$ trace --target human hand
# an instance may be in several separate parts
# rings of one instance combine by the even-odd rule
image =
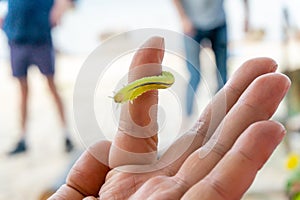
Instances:
[[[119,128],[113,142],[101,141],[88,148],[74,165],[69,174],[66,183],[49,199],[70,199],[75,200],[87,197],[91,199],[130,199],[200,199],[240,199],[253,181],[258,171],[265,163],[284,136],[284,127],[277,122],[269,120],[274,113],[291,84],[288,78],[282,74],[275,72],[277,65],[273,60],[266,58],[257,58],[246,62],[236,71],[224,87],[212,100],[200,117],[194,129],[177,140],[160,158],[156,160],[157,144],[157,129],[148,129],[147,134],[140,132],[140,136],[135,135],[140,126],[151,125],[155,127],[155,114],[150,120],[149,111],[152,106],[157,104],[158,98],[158,91],[150,91],[137,98],[133,103],[122,106]],[[150,76],[160,74],[164,51],[164,43],[162,38],[152,37],[137,52],[132,61],[129,74],[129,82],[144,76]],[[217,142],[208,153],[202,145],[206,138],[214,134],[219,134]],[[219,109],[215,109],[226,101],[226,113],[212,113]],[[146,69],[139,70],[139,66],[151,63],[155,65]],[[185,151],[174,161],[174,155],[184,147]],[[207,156],[201,156],[204,152]]]
[[[55,0],[55,2],[51,10],[50,15],[50,20],[51,24],[53,27],[58,25],[60,22],[63,15],[66,11],[68,9],[73,5],[71,4],[73,4],[71,0]]]
[[[3,20],[4,22],[3,18],[0,17],[0,29],[2,29],[3,25]]]
[[[193,24],[189,18],[188,17],[184,17],[182,20],[183,31],[186,35],[190,36],[194,36],[195,34],[195,29]]]

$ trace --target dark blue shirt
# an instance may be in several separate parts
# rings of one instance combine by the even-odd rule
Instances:
[[[8,0],[8,12],[5,18],[4,24],[3,28],[7,36],[9,41],[19,44],[30,44],[51,43],[51,33],[50,12],[52,7],[54,3],[54,0]]]

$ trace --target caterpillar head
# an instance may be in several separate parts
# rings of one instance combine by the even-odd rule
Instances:
[[[113,97],[115,102],[118,103],[122,103],[124,100],[124,95],[121,93],[117,93],[117,95],[116,93],[114,97]]]

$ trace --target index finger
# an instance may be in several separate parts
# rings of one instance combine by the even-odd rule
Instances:
[[[157,90],[151,90],[141,95],[131,103],[124,104],[122,107],[118,130],[111,148],[109,160],[110,167],[116,167],[121,165],[136,164],[143,164],[152,163],[156,158],[158,138],[157,137],[157,114],[158,92]],[[160,75],[162,71],[161,66],[164,54],[164,39],[160,37],[152,37],[143,44],[134,56],[129,70],[128,79],[129,82],[148,76]]]

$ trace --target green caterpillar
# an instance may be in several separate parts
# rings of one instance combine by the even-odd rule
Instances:
[[[162,74],[158,76],[144,77],[140,79],[134,81],[130,83],[121,89],[115,94],[113,98],[116,103],[123,103],[129,101],[133,102],[132,101],[142,94],[150,90],[163,89],[165,89],[169,87],[174,83],[175,79],[172,73],[171,73],[167,71],[162,71]]]

